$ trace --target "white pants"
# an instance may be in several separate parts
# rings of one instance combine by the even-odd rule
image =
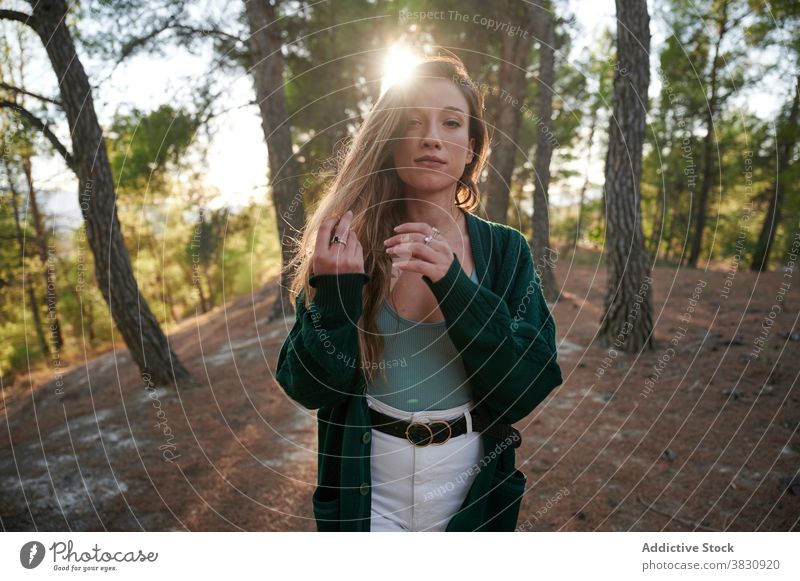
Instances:
[[[371,531],[444,531],[452,516],[459,510],[475,477],[484,454],[480,433],[472,431],[470,412],[472,403],[444,410],[408,412],[389,406],[366,393],[368,405],[376,410],[399,419],[422,422],[441,419],[456,419],[463,414],[467,421],[467,433],[454,437],[440,445],[415,446],[406,439],[385,433],[373,428],[371,432]]]

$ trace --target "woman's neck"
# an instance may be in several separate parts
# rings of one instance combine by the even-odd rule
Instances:
[[[462,211],[455,205],[454,192],[445,192],[441,195],[427,196],[423,199],[409,196],[404,199],[404,216],[406,222],[420,222],[429,224],[444,233],[461,228],[464,219]]]

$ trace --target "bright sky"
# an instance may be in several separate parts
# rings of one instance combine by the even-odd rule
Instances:
[[[261,201],[265,200],[267,156],[258,110],[254,105],[244,105],[255,98],[251,81],[243,71],[241,76],[228,84],[224,99],[228,112],[214,120],[215,135],[209,150],[206,183],[221,193],[216,205],[238,206],[251,198]],[[213,55],[193,56],[182,50],[170,50],[165,57],[145,55],[136,56],[114,71],[110,78],[103,81],[95,77],[105,64],[95,62],[85,63],[93,84],[100,84],[100,89],[94,91],[95,105],[102,124],[107,124],[117,107],[133,105],[144,110],[153,109],[166,102],[178,104],[186,101],[195,87],[196,80],[208,70]],[[54,192],[44,204],[52,212],[57,212],[58,226],[77,226],[80,221],[77,192],[77,181],[59,159],[42,157],[35,160],[35,177],[40,189]],[[597,38],[605,27],[614,27],[614,3],[609,0],[569,0],[570,8],[585,33],[579,34],[573,55]],[[26,85],[32,89],[47,94],[56,94],[55,80],[46,62],[36,58],[28,65]],[[554,186],[551,192],[551,204],[560,205],[574,202],[576,190],[583,181],[582,177],[560,186]],[[594,154],[589,176],[595,184],[602,183],[603,153],[598,147]],[[761,111],[773,111],[777,103],[774,95],[755,95]],[[653,20],[653,47],[658,46],[666,35]],[[653,75],[649,94],[656,95],[659,89],[658,77]],[[64,126],[59,134],[63,142],[69,143]],[[580,160],[576,168],[583,172],[585,164]]]

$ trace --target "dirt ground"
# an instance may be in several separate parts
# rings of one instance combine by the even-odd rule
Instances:
[[[593,344],[606,288],[603,268],[565,265],[557,275],[565,291],[554,307],[564,384],[517,427],[524,434],[516,463],[529,479],[518,524],[521,530],[552,531],[785,531],[800,531],[800,393],[796,385],[800,370],[800,282],[796,281],[785,296],[779,294],[785,273],[736,273],[657,269],[653,274],[656,350],[639,357],[611,352]],[[0,420],[0,514],[3,530],[182,530],[315,531],[310,499],[316,478],[316,416],[287,398],[273,378],[277,354],[295,316],[265,324],[276,290],[273,286],[167,330],[174,350],[203,387],[158,389],[151,397],[124,347],[62,371],[64,397],[56,395],[56,378],[51,370],[4,387]]]

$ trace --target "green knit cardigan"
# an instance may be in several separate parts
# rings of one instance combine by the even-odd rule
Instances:
[[[563,380],[557,357],[555,324],[544,298],[527,240],[517,229],[465,212],[478,285],[463,270],[456,254],[447,273],[437,282],[421,277],[436,297],[446,322],[447,332],[460,354],[474,394],[475,412],[487,416],[492,420],[512,424],[526,418]],[[317,485],[311,500],[318,531],[368,531],[370,523],[370,450],[371,428],[365,394],[366,385],[359,360],[358,323],[362,313],[364,284],[370,279],[366,273],[312,275],[308,282],[316,291],[309,310],[305,308],[303,290],[297,296],[295,322],[280,350],[275,378],[291,399],[310,410],[317,410],[318,440],[318,464]],[[514,443],[482,434],[485,455],[463,504],[447,525],[447,531],[514,531],[527,479],[516,467]]]

